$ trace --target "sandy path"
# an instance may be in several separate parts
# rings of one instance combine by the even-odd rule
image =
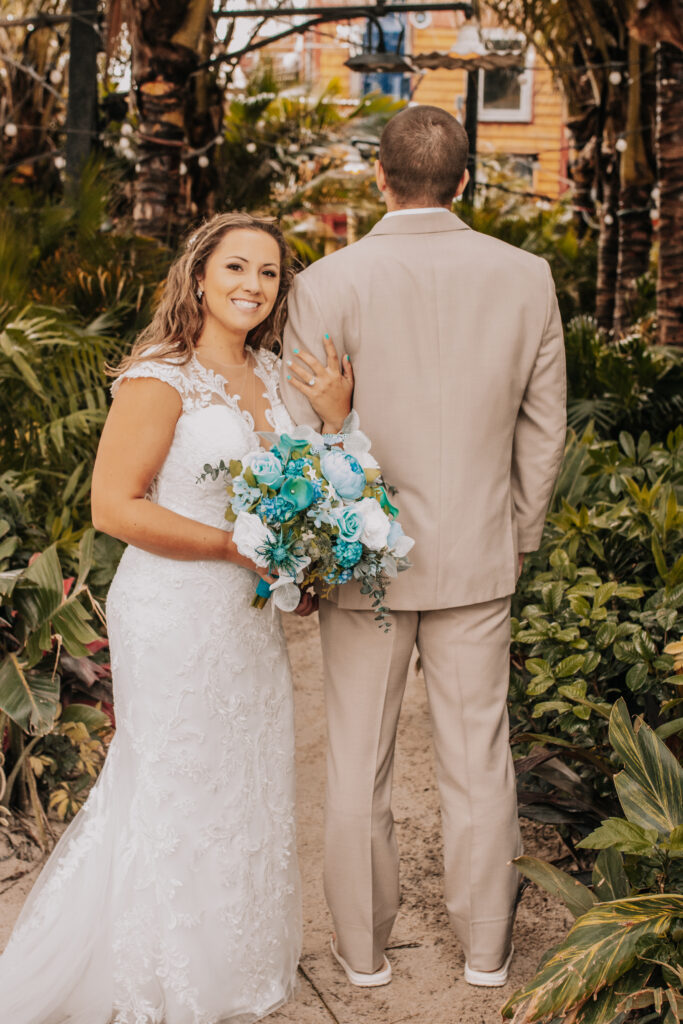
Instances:
[[[490,992],[469,987],[462,981],[463,954],[448,925],[442,899],[442,874],[439,815],[432,761],[427,709],[422,678],[411,672],[401,719],[396,766],[394,807],[402,860],[402,906],[392,937],[389,954],[394,970],[394,981],[387,988],[365,991],[351,988],[340,968],[333,962],[328,947],[330,923],[323,896],[321,877],[325,733],[321,679],[321,663],[316,621],[288,617],[286,623],[297,693],[299,845],[304,887],[305,936],[298,994],[286,1008],[268,1018],[269,1024],[446,1024],[495,1024],[501,1020],[498,1010],[507,995],[532,974],[543,952],[562,937],[571,921],[565,909],[531,886],[524,894],[515,928],[516,953],[507,988]],[[12,877],[30,867],[26,862],[14,858],[0,862],[0,949],[4,944],[38,868],[20,878]],[[537,831],[523,825],[528,853],[543,848],[552,855],[558,851],[550,833],[545,842]]]

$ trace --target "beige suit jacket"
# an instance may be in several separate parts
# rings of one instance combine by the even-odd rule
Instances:
[[[513,593],[517,581],[517,553],[535,550],[540,544],[546,511],[563,454],[565,435],[565,363],[561,322],[548,262],[468,227],[447,210],[383,218],[362,240],[311,265],[297,276],[291,291],[284,340],[282,393],[294,421],[320,428],[320,420],[305,398],[288,383],[286,361],[303,346],[324,362],[323,335],[329,333],[340,355],[349,353],[355,373],[354,405],[387,482],[399,489],[395,499],[405,532],[417,540],[410,557],[413,567],[391,582],[386,603],[395,610],[426,610],[475,604]],[[335,597],[342,608],[369,608],[355,584],[346,584]]]

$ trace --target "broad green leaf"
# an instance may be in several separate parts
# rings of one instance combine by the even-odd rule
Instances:
[[[626,584],[619,586],[616,592],[616,595],[626,600],[638,600],[642,598],[644,594],[644,591],[642,587],[635,585]]]
[[[629,819],[666,835],[683,822],[683,769],[672,753],[653,731],[644,722],[636,735],[625,702],[621,697],[614,706],[610,717],[609,737],[613,747],[624,764],[625,770],[616,776],[615,783],[624,812]]]
[[[683,852],[683,825],[679,825],[673,830],[669,838],[669,844],[671,851],[676,853]]]
[[[24,579],[33,584],[32,588],[17,592],[16,603],[18,611],[23,617],[28,634],[26,640],[26,654],[30,665],[35,665],[41,660],[43,652],[51,649],[53,634],[61,634],[66,651],[75,656],[88,655],[87,645],[99,637],[89,624],[89,614],[74,595],[65,599],[62,572],[55,544],[48,548],[25,570]],[[82,554],[82,569],[88,565],[88,549],[89,541],[85,539],[85,548]]]
[[[559,581],[555,581],[545,585],[541,591],[544,604],[551,613],[555,614],[559,609],[561,605],[566,585]]]
[[[586,682],[578,679],[575,683],[558,686],[558,693],[562,696],[577,702],[578,706],[572,709],[576,717],[586,720],[590,717],[590,713],[594,711],[603,718],[609,720],[610,716],[610,705],[605,702],[592,700],[586,697]]]
[[[650,449],[651,445],[651,439],[649,431],[645,430],[639,437],[637,448],[637,455],[638,461],[642,461]]]
[[[18,569],[14,570],[8,570],[0,573],[0,597],[7,598],[11,596],[24,571],[23,569]]]
[[[84,533],[79,545],[79,553],[78,574],[76,582],[74,586],[74,595],[77,595],[82,588],[91,569],[93,560],[95,531],[91,528]]]
[[[590,615],[591,607],[586,598],[578,594],[572,594],[568,596],[568,601],[571,608],[575,613],[583,618],[588,618]]]
[[[638,631],[633,636],[633,643],[636,653],[643,659],[647,661],[653,660],[657,654],[657,648],[649,634],[644,631]]]
[[[631,434],[623,430],[619,435],[619,443],[622,449],[629,459],[635,461],[636,455],[635,443]]]
[[[594,606],[598,608],[606,604],[616,592],[618,588],[618,583],[615,581],[610,581],[600,585],[594,595]]]
[[[657,735],[660,739],[665,740],[671,736],[683,732],[683,717],[680,717],[663,724],[655,730]]]
[[[596,901],[591,891],[580,882],[561,870],[548,863],[533,857],[521,856],[512,860],[520,872],[551,894],[557,897],[563,901],[574,917],[578,917],[594,906]]]
[[[648,981],[653,971],[652,965],[637,961],[633,968],[620,977],[614,985],[603,988],[598,994],[596,998],[589,998],[581,1009],[576,1020],[576,1024],[624,1024],[626,1016],[620,1005],[628,993],[641,990]]]
[[[573,700],[580,701],[584,700],[586,696],[587,685],[585,680],[579,679],[572,683],[564,684],[558,687],[558,691],[563,696]]]
[[[501,1012],[510,1017],[515,1006],[524,1003],[523,1020],[532,1021],[565,1013],[605,987],[610,986],[634,966],[637,958],[636,947],[640,938],[665,936],[675,920],[683,914],[683,896],[657,894],[638,897],[596,905],[578,918],[564,941],[554,949],[534,978],[506,1003]]]
[[[36,672],[24,665],[12,654],[8,654],[0,664],[0,711],[5,713],[26,732],[33,734],[44,734],[52,728],[57,710],[59,697],[59,679],[48,674]]]
[[[549,560],[551,566],[561,572],[565,576],[568,574],[570,565],[570,560],[566,552],[560,548],[556,548],[551,554]]]
[[[553,676],[538,675],[533,678],[527,687],[526,693],[530,696],[538,696],[547,691],[550,687],[554,685],[555,681]]]
[[[590,533],[585,539],[587,544],[590,549],[599,559],[604,560],[605,556],[604,547],[602,543],[598,537]]]
[[[538,702],[534,707],[532,714],[532,719],[536,719],[547,713],[556,712],[560,714],[565,712],[571,710],[571,705],[563,701],[555,700]]]
[[[642,662],[639,662],[631,667],[626,674],[625,680],[627,685],[632,692],[639,692],[647,687],[648,679],[648,665]]]
[[[570,655],[562,660],[554,667],[553,671],[556,678],[565,678],[574,675],[582,669],[584,662],[584,657],[581,655]],[[584,694],[585,692],[585,683],[584,685]]]
[[[89,623],[89,614],[76,598],[69,598],[52,617],[52,625],[54,632],[62,636],[65,649],[74,656],[88,656],[88,645],[100,637]]]
[[[614,847],[601,849],[593,868],[592,879],[596,896],[602,902],[627,898],[630,894],[630,886],[624,868],[622,856]]]
[[[13,555],[19,545],[19,538],[15,536],[8,537],[5,537],[4,540],[0,541],[0,560],[8,559]]]
[[[583,671],[584,675],[589,675],[593,673],[602,660],[602,656],[596,651],[589,651],[584,657],[584,662]]]
[[[614,642],[617,634],[617,627],[615,623],[611,622],[603,622],[598,628],[595,633],[595,644],[600,649],[604,649]]]
[[[60,717],[60,723],[82,722],[85,725],[89,733],[94,733],[102,729],[106,729],[111,727],[111,721],[108,715],[98,708],[88,705],[76,703],[65,706]]]
[[[595,830],[576,845],[581,848],[594,849],[601,849],[614,848],[622,852],[647,855],[651,854],[657,839],[657,832],[653,830],[647,830],[639,825],[621,818],[608,818]]]
[[[659,539],[654,532],[651,539],[651,548],[656,567],[661,579],[666,580],[668,573],[668,569]]]
[[[530,658],[525,661],[525,666],[531,675],[552,675],[552,670],[549,662],[544,659],[538,658]]]

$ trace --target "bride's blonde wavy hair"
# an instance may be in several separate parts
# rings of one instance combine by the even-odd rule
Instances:
[[[204,324],[204,307],[197,295],[200,277],[208,259],[226,234],[233,230],[248,230],[261,231],[276,239],[280,253],[280,282],[274,306],[267,318],[248,333],[245,343],[253,349],[265,348],[271,350],[280,344],[287,311],[287,294],[296,272],[296,261],[277,222],[270,218],[257,218],[245,213],[217,214],[193,232],[187,240],[181,254],[172,264],[163,287],[162,295],[151,322],[138,336],[130,353],[115,367],[107,369],[111,376],[118,377],[132,366],[151,356],[156,360],[185,364],[191,359]]]

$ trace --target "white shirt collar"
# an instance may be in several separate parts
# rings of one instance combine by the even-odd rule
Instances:
[[[393,216],[417,214],[423,214],[435,212],[449,212],[446,207],[438,206],[440,207],[432,207],[424,208],[422,207],[401,209],[384,213],[383,219]]]

